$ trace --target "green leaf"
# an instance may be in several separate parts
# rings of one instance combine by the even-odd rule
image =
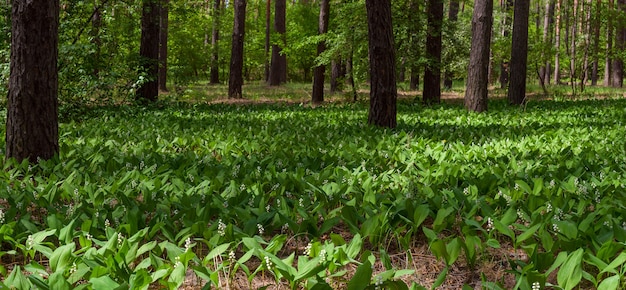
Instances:
[[[440,286],[445,282],[448,273],[448,269],[447,267],[443,269],[443,270],[437,277],[437,278],[430,289],[435,289]]]
[[[94,289],[114,289],[119,287],[120,285],[108,276],[100,276],[102,277],[93,278],[89,280],[89,284],[90,282],[93,288]]]
[[[70,264],[72,252],[73,252],[76,246],[74,243],[72,243],[57,248],[53,253],[50,259],[50,267],[53,272],[62,272],[71,266]]]
[[[541,224],[536,224],[538,225],[533,226],[528,229],[524,230],[523,233],[518,236],[516,240],[516,244],[517,246],[521,245],[522,242],[533,236],[536,231],[541,227]]]
[[[15,287],[20,290],[24,290],[31,289],[32,286],[30,282],[22,273],[20,266],[15,266],[13,270],[9,275],[3,282],[8,285]]]
[[[357,233],[352,239],[348,245],[346,249],[346,253],[349,258],[351,259],[355,259],[360,252],[363,244],[363,241],[360,234]]]
[[[71,286],[64,277],[62,272],[56,272],[52,274],[51,274],[48,280],[49,286],[51,289],[60,290],[68,290],[73,288]]]
[[[610,273],[618,274],[618,273],[615,269],[620,266],[624,266],[624,265],[626,261],[626,253],[622,252],[608,265],[599,273],[611,272]]]
[[[597,289],[608,290],[613,290],[618,289],[618,288],[620,284],[620,276],[618,275],[614,275],[605,279],[599,284]]]
[[[448,266],[452,265],[458,258],[462,250],[463,245],[459,237],[455,238],[450,242],[446,244],[446,250],[448,254],[448,258],[446,262]]]
[[[354,275],[347,285],[347,290],[361,290],[365,289],[369,286],[371,282],[372,272],[372,264],[368,261],[366,261],[358,267]]]
[[[557,280],[559,285],[566,290],[572,289],[581,281],[582,277],[582,258],[584,253],[583,249],[578,249],[570,254],[567,259],[563,264],[560,269],[557,275]]]
[[[230,247],[230,243],[226,243],[218,246],[211,250],[204,259],[205,263],[214,259],[215,257],[219,256],[226,251]]]
[[[325,266],[320,264],[319,256],[315,258],[311,260],[310,260],[302,265],[301,267],[299,266],[296,274],[294,278],[294,281],[299,281],[305,279],[306,279],[315,275],[324,269],[325,269]]]

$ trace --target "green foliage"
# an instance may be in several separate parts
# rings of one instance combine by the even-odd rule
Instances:
[[[486,256],[488,248],[511,244],[528,258],[510,257],[511,271],[518,276],[518,288],[527,289],[535,283],[547,286],[549,274],[557,270],[558,286],[569,289],[586,284],[618,289],[624,275],[624,237],[624,187],[624,100],[601,100],[572,102],[532,102],[522,112],[499,101],[492,103],[490,114],[475,115],[453,106],[426,108],[410,103],[399,103],[399,129],[388,130],[365,126],[366,104],[331,105],[314,109],[295,105],[195,105],[180,103],[159,103],[151,107],[96,107],[82,115],[69,115],[61,125],[61,158],[32,165],[3,161],[0,182],[1,193],[0,257],[23,257],[22,268],[0,268],[5,284],[55,288],[77,287],[80,280],[94,287],[145,287],[156,282],[170,288],[181,285],[187,269],[216,286],[221,275],[243,271],[250,278],[265,273],[294,287],[328,288],[325,279],[340,281],[349,265],[361,265],[347,286],[361,289],[381,285],[399,288],[398,277],[412,273],[393,267],[385,245],[396,244],[408,251],[415,237],[426,235],[431,251],[449,267],[462,261],[473,269]],[[284,255],[283,248],[287,237],[300,234],[312,239],[307,251]],[[376,258],[391,272],[369,273]],[[351,235],[347,241],[335,232],[340,222]],[[364,245],[381,245],[380,252],[373,256]],[[262,262],[259,268],[249,268],[251,258]],[[437,283],[444,283],[448,270],[440,274]],[[49,269],[40,265],[41,257],[49,261]]]

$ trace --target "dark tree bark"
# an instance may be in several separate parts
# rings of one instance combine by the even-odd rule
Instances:
[[[411,70],[410,80],[409,89],[414,91],[418,89],[420,82],[420,75],[419,70],[416,65]]]
[[[325,69],[325,65],[317,65],[314,70],[314,77],[312,95],[312,103],[317,104],[324,102],[324,91]],[[329,15],[329,0],[321,0],[320,4],[319,25],[318,31],[319,35],[323,35],[327,33],[328,29]],[[317,46],[317,52],[318,58],[326,49],[326,45],[325,41],[320,41]]]
[[[169,9],[169,0],[161,0],[162,5],[160,15],[160,25],[159,48],[159,77],[158,81],[159,85],[159,89],[164,92],[168,92],[167,85],[167,66],[168,48],[167,41],[168,43]]]
[[[451,0],[449,4],[448,17],[449,22],[452,27],[451,26],[452,31],[456,30],[456,23],[458,18],[459,6],[459,1],[457,0]],[[452,72],[448,71],[447,70],[444,74],[444,88],[448,90],[452,89],[453,83],[452,77],[453,79]]]
[[[282,47],[275,44],[272,47],[272,54],[270,70],[269,86],[277,86],[287,81],[286,80],[287,68],[286,57],[285,55],[281,55]],[[275,0],[275,8],[274,27],[275,31],[281,35],[283,47],[285,45],[286,19],[286,0]]]
[[[420,1],[414,0],[410,0],[408,4],[408,19],[409,25],[408,29],[409,35],[409,42],[413,43],[417,42],[419,37],[420,23],[420,14],[422,13],[420,10]],[[409,89],[413,91],[417,91],[419,86],[420,71],[420,67],[416,64],[416,59],[420,58],[418,49],[418,45],[411,45],[409,54],[414,59],[411,59],[409,81]]]
[[[466,90],[464,98],[465,106],[468,110],[476,112],[482,112],[488,110],[488,85],[490,46],[493,17],[493,1],[489,0],[477,0],[475,3],[472,20],[472,39],[470,55],[470,60],[466,85]]]
[[[147,81],[141,84],[137,92],[136,98],[140,101],[156,101],[158,97],[158,78],[159,56],[160,15],[160,9],[159,0],[143,0],[142,9],[140,55],[141,59],[140,70],[146,74]]]
[[[443,0],[428,0],[427,13],[427,18],[428,24],[426,44],[426,53],[427,63],[425,69],[423,84],[423,102],[426,104],[434,104],[440,102],[441,92],[441,62],[442,40],[442,22],[444,12],[443,5]]]
[[[218,48],[220,25],[220,4],[221,0],[214,0],[212,12],[213,16],[211,47],[212,55],[211,59],[210,80],[210,84],[220,84],[219,75],[219,46]]]
[[[229,90],[228,94],[229,98],[234,98],[238,99],[243,97],[242,93],[243,79],[243,59],[244,47],[245,25],[246,4],[246,0],[234,0],[234,6],[235,12],[232,39],[232,44],[230,68],[229,86]]]
[[[612,87],[623,87],[624,67],[623,61],[621,57],[614,57],[612,60]],[[626,24],[620,21],[617,24],[615,28],[615,50],[622,53],[626,48]],[[620,13],[626,12],[626,0],[617,0],[617,8]]]
[[[370,94],[370,107],[368,121],[369,124],[383,127],[396,128],[396,104],[397,98],[395,54],[393,40],[393,30],[391,12],[391,3],[387,0],[366,0],[366,6],[367,12],[371,85]]]
[[[508,93],[508,99],[511,104],[522,104],[525,102],[526,84],[527,61],[528,47],[528,24],[530,0],[516,0],[514,6],[514,18],[512,40],[512,47],[510,67],[511,67],[510,82]]]
[[[57,99],[58,83],[57,63],[58,47],[59,1],[31,1],[13,0],[12,5],[12,23],[10,69],[6,131],[6,159],[14,158],[20,162],[26,158],[31,162],[37,162],[41,159],[50,159],[59,152],[58,137],[58,103]]]
[[[271,0],[266,0],[266,12],[265,16],[266,16],[265,39],[265,81],[269,83],[270,73],[270,47],[271,25]]]
[[[342,67],[343,67],[341,58],[334,60],[331,63],[331,70],[330,89],[330,93],[334,93],[341,90],[341,80],[343,76],[344,76]]]

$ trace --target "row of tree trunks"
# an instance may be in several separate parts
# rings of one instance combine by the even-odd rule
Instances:
[[[12,24],[9,86],[7,119],[6,124],[6,159],[14,158],[20,162],[26,158],[31,162],[36,162],[40,159],[49,159],[58,154],[59,147],[58,140],[58,103],[57,99],[58,81],[57,63],[58,49],[59,1],[31,1],[13,0],[11,17]]]
[[[324,100],[324,89],[325,69],[326,69],[325,65],[317,65],[314,70],[314,76],[312,94],[312,102],[315,104],[321,104]],[[329,15],[329,0],[321,0],[320,4],[319,23],[319,27],[318,31],[319,35],[323,35],[327,33],[328,29]],[[317,52],[318,58],[326,49],[326,45],[325,41],[320,41],[317,46]]]
[[[239,99],[243,97],[242,91],[243,81],[243,60],[244,46],[245,26],[246,4],[246,0],[234,0],[234,21],[232,37],[231,57],[230,68],[228,94],[229,98]]]
[[[459,7],[460,7],[459,2],[458,0],[451,0],[449,4],[448,17],[448,19],[453,31],[456,29],[456,23],[458,19]],[[452,89],[453,83],[453,76],[451,72],[447,70],[444,74],[444,88],[448,90]]]

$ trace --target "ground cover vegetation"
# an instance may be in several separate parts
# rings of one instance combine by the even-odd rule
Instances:
[[[0,288],[26,289],[196,289],[437,289],[622,289],[626,284],[625,160],[626,156],[623,63],[626,34],[624,1],[533,0],[503,1],[409,0],[388,2],[383,0],[302,1],[268,0],[17,1],[0,1],[0,90],[7,109],[0,112],[3,159],[0,174]]]
[[[625,142],[623,136],[626,112],[623,100],[591,100],[587,101],[543,101],[530,103],[525,110],[508,107],[504,101],[494,102],[490,114],[467,113],[459,104],[425,108],[412,102],[400,102],[398,129],[392,130],[366,126],[364,118],[367,107],[364,103],[347,103],[315,108],[294,104],[270,104],[254,105],[163,103],[153,106],[120,106],[96,108],[82,114],[67,115],[61,122],[60,158],[35,164],[3,162],[0,197],[3,283],[21,289],[113,288],[118,287],[145,288],[157,284],[172,288],[182,286],[188,270],[212,287],[226,287],[240,271],[252,282],[255,276],[267,275],[286,288],[328,289],[333,288],[364,289],[370,287],[419,289],[445,283],[448,268],[461,266],[475,271],[492,258],[490,250],[506,246],[524,253],[507,258],[520,289],[552,286],[567,289],[582,287],[617,288],[623,281],[625,227],[623,199]],[[399,267],[389,253],[409,255],[418,240],[423,240],[446,267],[436,281],[422,282],[410,268]],[[493,288],[506,287],[503,280],[488,280],[478,272],[466,285]],[[371,272],[374,263],[382,264],[384,271]],[[292,245],[295,239],[301,240],[299,248]]]

